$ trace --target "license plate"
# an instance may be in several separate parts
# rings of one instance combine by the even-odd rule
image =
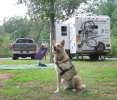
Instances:
[[[24,53],[28,53],[25,51],[21,51],[21,53],[26,54]]]
[[[33,51],[29,51],[29,53],[35,53]]]

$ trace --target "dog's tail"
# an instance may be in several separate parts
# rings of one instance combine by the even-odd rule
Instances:
[[[83,83],[80,87],[81,90],[86,88],[86,85],[84,84]]]
[[[81,90],[86,88],[86,85],[82,83],[81,79],[79,75],[75,75],[74,78],[75,82],[75,86],[77,90]]]

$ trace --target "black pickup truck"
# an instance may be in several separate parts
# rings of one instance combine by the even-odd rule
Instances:
[[[29,38],[17,38],[16,40],[12,45],[12,56],[13,54],[12,59],[15,60],[19,58],[17,57],[24,57],[22,58],[31,57],[31,59],[34,59],[36,54],[37,49],[37,45],[34,41],[33,39]]]

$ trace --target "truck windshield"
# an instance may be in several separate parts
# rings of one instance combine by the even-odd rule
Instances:
[[[33,43],[33,40],[29,39],[19,39],[15,42],[18,43]]]

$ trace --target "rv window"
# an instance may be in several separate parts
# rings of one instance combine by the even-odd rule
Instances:
[[[67,27],[66,26],[62,26],[61,29],[61,34],[62,36],[66,36],[67,34]]]

